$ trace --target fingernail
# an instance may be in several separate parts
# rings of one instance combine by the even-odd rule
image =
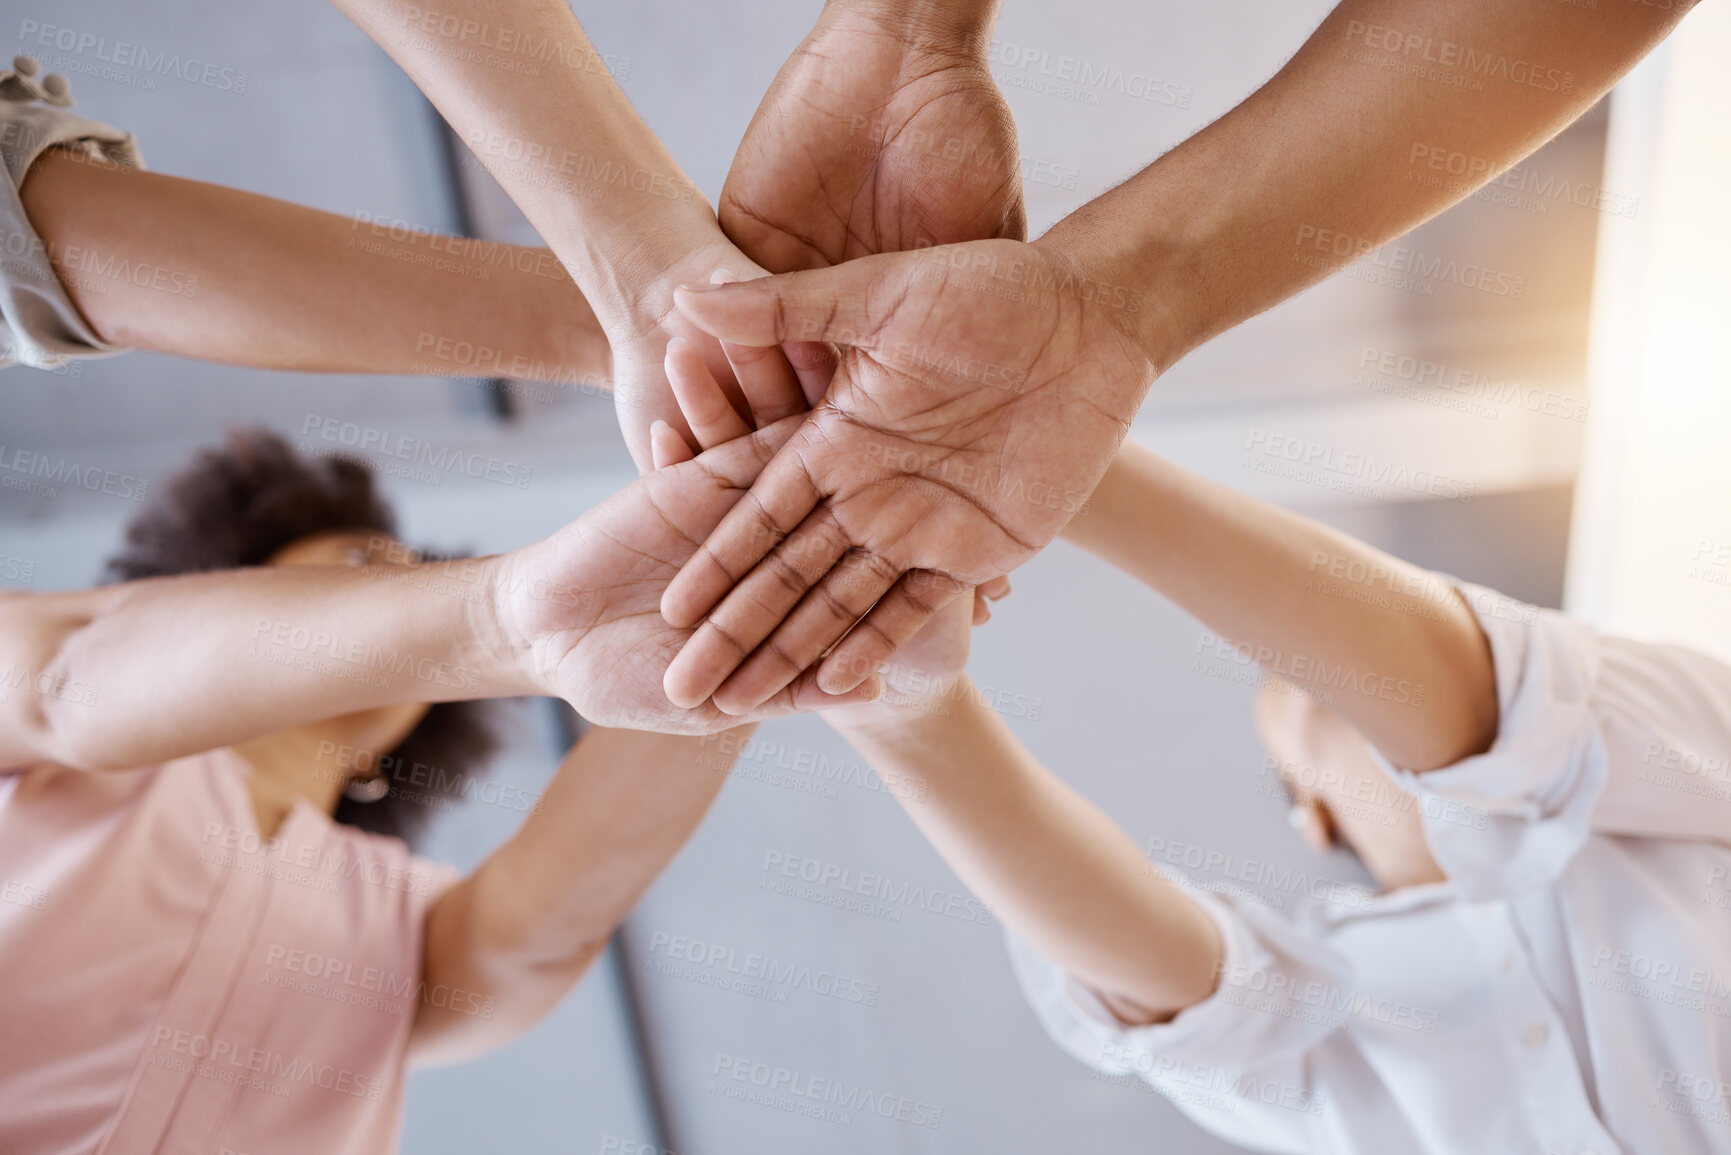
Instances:
[[[686,283],[678,286],[677,291],[693,293],[704,293],[711,292],[723,286],[712,284],[696,284]]]
[[[739,279],[726,269],[718,269],[710,276],[710,282],[711,286],[733,283]]]

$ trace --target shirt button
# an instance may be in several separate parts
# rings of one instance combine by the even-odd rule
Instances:
[[[1549,1027],[1543,1022],[1530,1024],[1522,1033],[1521,1038],[1522,1043],[1530,1048],[1537,1048],[1545,1044],[1548,1040],[1550,1033]]]

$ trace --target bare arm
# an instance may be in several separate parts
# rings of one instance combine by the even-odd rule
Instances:
[[[910,817],[972,891],[1023,939],[1095,990],[1125,1022],[1163,1022],[1213,992],[1223,950],[1214,921],[1184,893],[1152,870],[1132,839],[1096,807],[1042,766],[993,711],[981,704],[965,674],[939,702],[908,706],[871,705],[824,714],[886,780],[911,779],[926,784],[922,797],[901,797]]]
[[[1300,290],[1471,193],[1586,110],[1672,27],[1687,6],[1683,0],[1577,6],[1540,0],[1344,0],[1279,74],[1239,106],[1125,183],[1084,206],[1032,243],[982,239],[680,294],[680,309],[712,336],[759,348],[794,339],[836,344],[840,363],[828,393],[794,441],[668,591],[668,620],[704,626],[669,672],[669,697],[745,710],[820,660],[825,688],[843,691],[905,644],[945,599],[914,597],[904,576],[922,570],[946,576],[954,589],[1010,572],[1050,542],[1101,476],[1155,378],[1201,342]]]
[[[1207,624],[1227,644],[1242,645],[1270,673],[1313,690],[1396,764],[1419,772],[1444,766],[1489,748],[1498,724],[1495,676],[1489,647],[1470,608],[1437,576],[1312,521],[1188,473],[1131,442],[1124,444],[1082,513],[1064,531],[1068,539],[1144,582]]]
[[[1601,4],[1591,8],[1518,0],[1343,0],[1281,71],[1237,107],[1126,182],[1059,223],[1040,243],[1066,252],[1100,282],[1136,286],[1144,295],[1129,327],[1162,371],[1203,341],[1270,307],[1451,206],[1539,147],[1590,108],[1682,18],[1694,0]]]
[[[585,299],[550,251],[438,235],[324,212],[226,187],[108,164],[52,148],[33,165],[22,186],[22,201],[73,303],[101,336],[112,343],[231,364],[300,371],[518,377],[603,388],[610,372],[607,341]],[[149,275],[113,276],[120,265]]]
[[[756,355],[754,367],[732,372],[719,344],[673,310],[673,290],[682,283],[707,283],[718,270],[741,278],[761,271],[723,236],[711,207],[633,108],[613,76],[610,61],[595,50],[564,0],[451,0],[430,11],[418,0],[334,0],[335,4],[398,62],[503,187],[569,270],[597,315],[613,349],[616,404],[627,441],[640,468],[649,467],[648,429],[655,418],[681,423],[661,365],[669,338],[680,335],[695,342],[718,378],[737,382],[747,393],[797,390],[794,371],[780,355]]]
[[[498,559],[431,566],[412,583],[383,580],[375,570],[337,566],[267,567],[139,581],[88,591],[0,596],[0,768],[47,762],[90,771],[122,770],[221,747],[305,723],[381,706],[537,692],[520,654],[505,643],[488,598],[466,599],[438,590],[441,575],[463,573],[455,588],[486,593],[489,581],[475,578]]]
[[[725,772],[705,763],[701,739],[624,730],[593,729],[571,750],[540,802],[518,833],[437,902],[426,918],[425,977],[429,990],[440,986],[477,993],[495,1003],[491,1019],[422,1002],[409,1040],[413,1062],[450,1062],[468,1058],[506,1042],[531,1027],[563,999],[605,947],[614,930],[697,827],[725,781]]]

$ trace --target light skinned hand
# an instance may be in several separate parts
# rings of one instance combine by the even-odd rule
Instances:
[[[713,701],[725,712],[745,714],[821,661],[819,685],[840,692],[870,678],[947,600],[1015,569],[1049,543],[1081,507],[1109,464],[1156,369],[1123,324],[1135,303],[1128,290],[1088,280],[1039,243],[986,241],[852,260],[843,266],[679,293],[681,310],[699,327],[733,343],[765,347],[789,340],[833,342],[841,358],[829,392],[668,589],[661,605],[669,623],[699,629],[667,672],[666,691],[675,704]]]
[[[565,699],[586,718],[600,725],[681,733],[707,733],[737,725],[739,720],[704,702],[691,711],[674,707],[661,692],[666,667],[691,633],[666,624],[658,604],[667,583],[799,426],[796,416],[695,457],[654,470],[546,540],[493,560],[499,571],[493,584],[504,645],[520,653],[543,692]],[[874,698],[881,688],[874,680],[846,696],[828,696],[807,676],[752,715],[759,719]]]

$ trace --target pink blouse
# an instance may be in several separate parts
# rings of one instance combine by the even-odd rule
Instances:
[[[0,776],[0,1151],[116,1155],[370,1155],[394,1151],[400,1133],[407,1040],[417,1007],[434,996],[422,988],[422,918],[455,873],[411,854],[401,842],[340,826],[306,803],[296,805],[271,842],[259,839],[239,756],[224,750],[132,772],[96,774],[43,766]]]

